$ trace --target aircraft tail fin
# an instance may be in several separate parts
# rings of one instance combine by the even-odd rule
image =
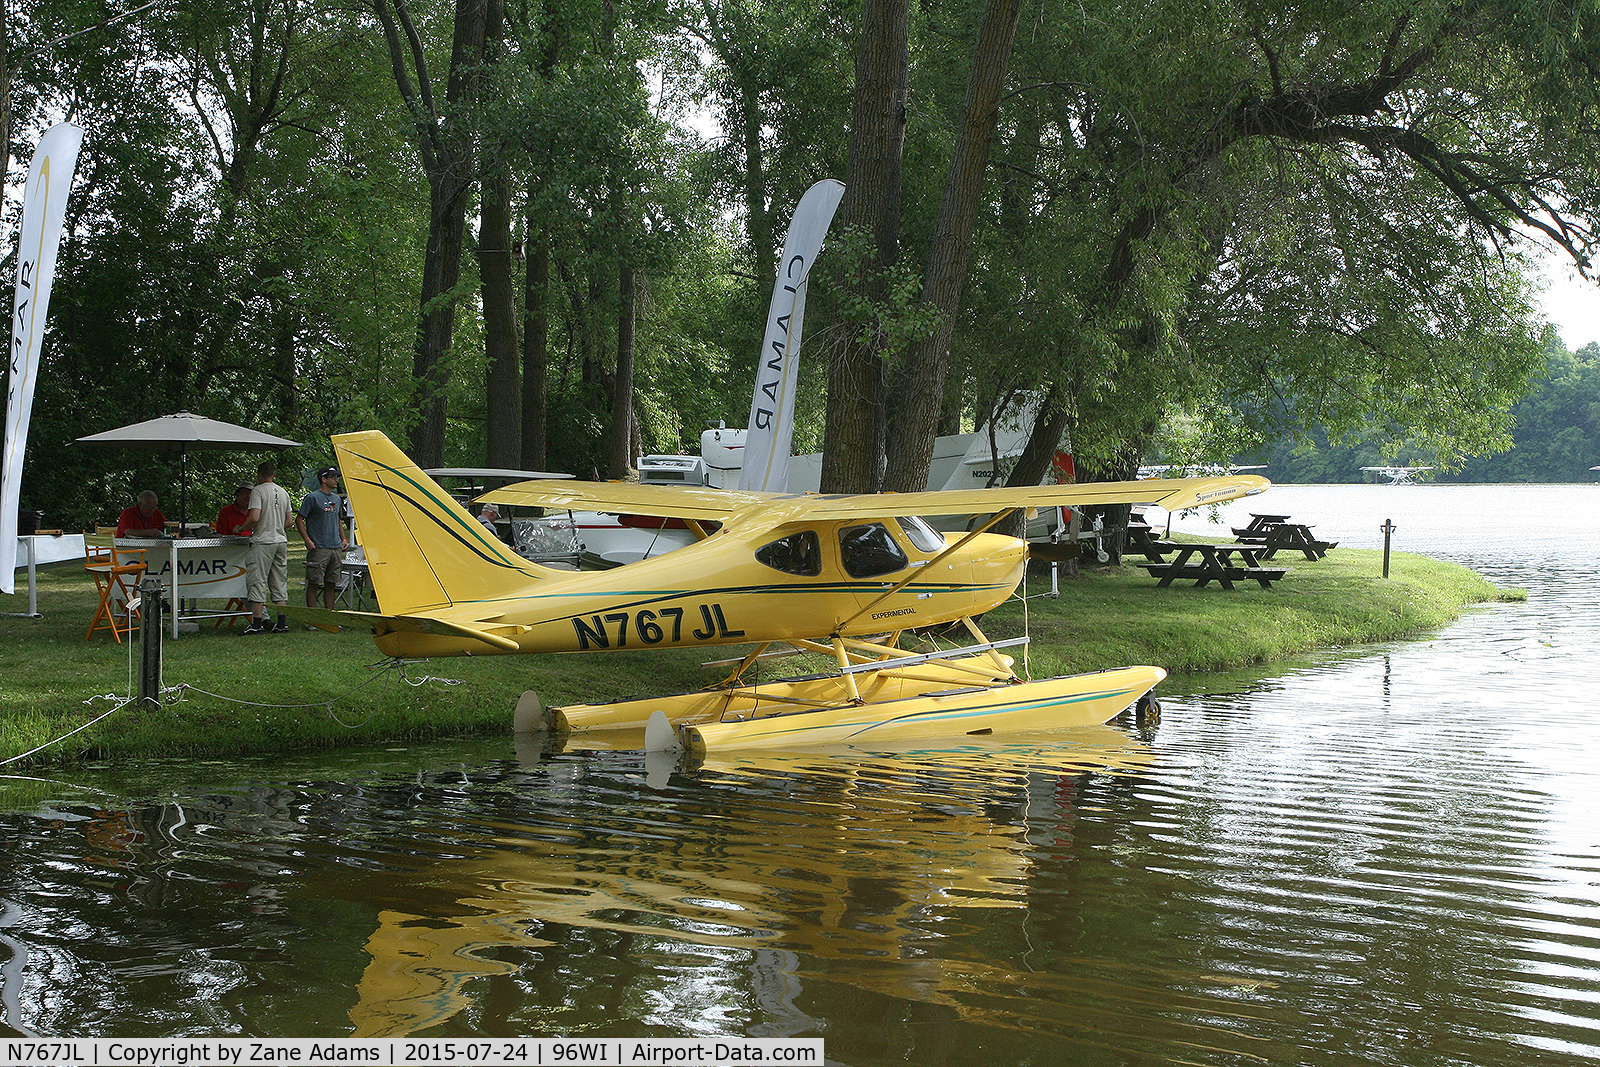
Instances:
[[[518,557],[379,431],[364,431],[331,437],[369,568],[370,579],[383,613],[394,616],[479,603],[487,610],[557,572]]]

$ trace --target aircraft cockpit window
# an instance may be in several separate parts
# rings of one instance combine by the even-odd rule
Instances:
[[[756,551],[755,555],[758,562],[782,572],[802,576],[815,576],[821,573],[820,540],[814,531],[806,530],[767,544]]]
[[[945,539],[924,520],[917,516],[904,516],[895,518],[897,523],[915,548],[923,552],[936,553],[944,551],[947,546]]]
[[[855,578],[868,578],[902,569],[908,565],[908,558],[887,528],[879,522],[865,525],[845,527],[839,531],[841,561],[846,573]]]

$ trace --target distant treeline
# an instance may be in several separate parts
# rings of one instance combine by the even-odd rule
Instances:
[[[1600,481],[1600,472],[1589,470],[1600,463],[1600,343],[1590,343],[1573,353],[1558,341],[1551,342],[1545,371],[1535,380],[1533,390],[1513,406],[1513,446],[1495,455],[1470,459],[1457,471],[1434,470],[1425,477],[1442,482],[1558,483]],[[1395,465],[1418,466],[1438,465],[1424,431],[1408,437],[1375,431],[1335,443],[1320,433],[1305,442],[1284,442],[1256,461],[1267,464],[1263,473],[1276,482],[1339,483],[1375,480],[1375,475],[1361,471],[1364,466]]]

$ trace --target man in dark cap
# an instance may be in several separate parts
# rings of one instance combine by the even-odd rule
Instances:
[[[319,589],[323,607],[332,610],[337,595],[345,549],[349,548],[348,533],[343,521],[343,505],[338,490],[339,471],[333,467],[325,467],[318,471],[319,488],[305,495],[297,512],[295,524],[306,545],[306,605],[315,608]]]

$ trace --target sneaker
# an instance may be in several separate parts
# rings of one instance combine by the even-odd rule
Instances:
[[[240,634],[247,635],[262,634],[271,632],[272,628],[271,624],[265,619],[253,619]]]
[[[280,619],[272,629],[272,632],[279,634],[285,634],[290,632],[290,626],[286,620]]]

